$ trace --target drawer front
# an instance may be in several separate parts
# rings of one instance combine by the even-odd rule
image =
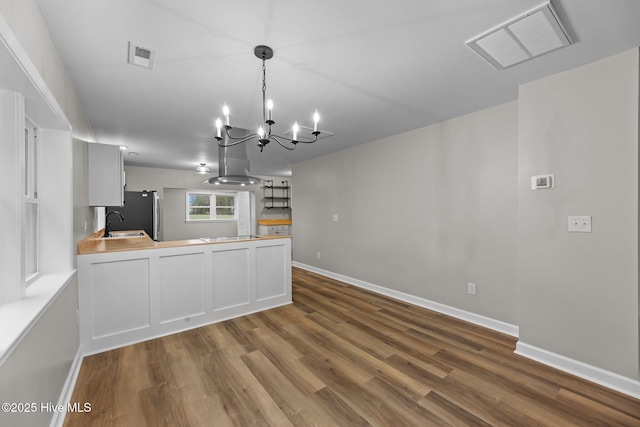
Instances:
[[[285,225],[279,225],[275,226],[268,226],[267,230],[267,234],[272,235],[288,235],[290,234],[290,230],[289,226]]]

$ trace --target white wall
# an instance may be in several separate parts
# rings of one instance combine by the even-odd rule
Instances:
[[[95,141],[93,131],[78,97],[73,83],[51,38],[46,25],[35,0],[0,0],[0,14],[7,22],[23,48],[36,67],[73,126],[73,136],[84,141]]]
[[[33,63],[60,105],[73,128],[72,133],[73,141],[74,197],[74,221],[73,225],[74,235],[74,241],[80,241],[94,230],[94,209],[88,207],[87,199],[88,195],[86,161],[86,142],[96,142],[95,136],[75,89],[74,85],[51,38],[38,6],[35,0],[0,0],[0,14],[7,22],[23,48]]]
[[[518,107],[513,102],[431,126],[293,165],[295,192],[293,199],[293,237],[295,261],[437,302],[512,324],[517,324],[516,300]],[[467,282],[477,283],[477,296],[467,295]],[[333,222],[333,214],[338,214],[338,222]]]
[[[8,413],[0,412],[0,426],[25,427],[48,426],[53,414],[52,412],[40,411],[40,402],[57,404],[63,386],[69,374],[79,343],[76,322],[76,312],[78,305],[78,294],[77,281],[75,277],[38,320],[9,358],[0,368],[0,402],[37,402],[37,413]]]
[[[43,266],[45,273],[71,269],[75,243],[90,233],[93,219],[93,210],[86,205],[86,159],[83,153],[86,149],[86,141],[94,140],[93,132],[85,115],[70,78],[50,37],[35,0],[0,0],[0,14],[21,46],[21,50],[31,61],[47,86],[46,91],[53,94],[73,128],[73,143],[67,130],[65,135],[48,131],[43,133],[43,144],[47,139],[66,146],[47,146],[42,150],[47,155],[39,160],[46,163],[43,168],[47,173],[43,179],[58,168],[60,173],[42,187],[48,193],[41,202],[43,211],[46,216],[42,225],[48,227],[43,234],[45,250],[51,255],[51,248],[58,247],[58,253],[51,257],[47,257]],[[79,345],[76,320],[77,300],[77,284],[75,278],[41,313],[10,353],[5,354],[0,369],[0,402],[48,402],[57,403],[72,367]],[[15,414],[0,413],[0,425],[29,426],[48,425],[53,413],[39,412],[35,414]],[[46,184],[57,185],[62,185],[55,199]],[[58,204],[61,208],[48,210]],[[89,224],[85,230],[85,219]],[[0,72],[0,84],[3,77]]]
[[[24,217],[24,204],[23,200],[24,190],[24,155],[20,145],[15,142],[19,140],[25,126],[24,111],[24,99],[19,93],[0,90],[0,153],[0,171],[2,171],[2,180],[0,184],[0,232],[1,238],[0,245],[2,256],[2,269],[0,273],[0,304],[19,300],[24,297],[24,286],[18,287],[13,284],[24,282],[25,266],[23,252],[23,230],[20,224]]]
[[[638,380],[638,175],[639,59],[638,48],[606,59],[521,86],[519,97],[519,223],[518,305],[521,342]],[[593,233],[568,233],[568,215],[592,215]],[[556,188],[549,191],[530,191],[531,175],[555,173]]]

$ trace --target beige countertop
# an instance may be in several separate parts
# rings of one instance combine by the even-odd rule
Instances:
[[[95,254],[99,253],[138,250],[152,249],[176,247],[196,245],[221,244],[244,241],[286,238],[291,236],[272,235],[264,236],[253,236],[245,238],[229,240],[224,240],[206,241],[199,239],[194,239],[158,242],[154,241],[142,230],[128,230],[125,232],[139,232],[143,234],[142,236],[101,238],[104,234],[104,229],[103,228],[77,243],[77,252],[79,255],[86,254]]]
[[[292,220],[290,219],[260,219],[258,220],[257,221],[258,225],[263,225],[267,226],[276,225],[292,225]]]

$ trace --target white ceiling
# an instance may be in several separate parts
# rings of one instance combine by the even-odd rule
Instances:
[[[43,16],[73,80],[99,143],[126,145],[139,156],[126,156],[125,164],[192,170],[201,162],[209,164],[215,174],[217,161],[214,121],[225,101],[230,107],[232,125],[256,129],[261,117],[261,62],[253,55],[254,46],[265,43],[274,49],[275,57],[267,62],[267,92],[275,104],[276,131],[283,134],[295,121],[310,126],[312,112],[317,108],[321,115],[320,128],[336,135],[313,144],[301,144],[292,153],[272,143],[261,154],[253,141],[247,147],[253,175],[287,175],[292,163],[407,131],[516,99],[519,84],[572,68],[640,45],[640,0],[556,0],[552,2],[575,44],[499,72],[464,44],[469,39],[540,4],[543,0],[325,0],[321,1],[277,0],[214,1],[210,0],[38,0]],[[158,51],[153,70],[127,64],[128,42],[133,41]]]

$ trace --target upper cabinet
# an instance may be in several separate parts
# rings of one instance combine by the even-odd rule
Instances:
[[[123,206],[124,202],[124,172],[122,151],[119,146],[94,143],[88,143],[89,192],[89,206]]]

